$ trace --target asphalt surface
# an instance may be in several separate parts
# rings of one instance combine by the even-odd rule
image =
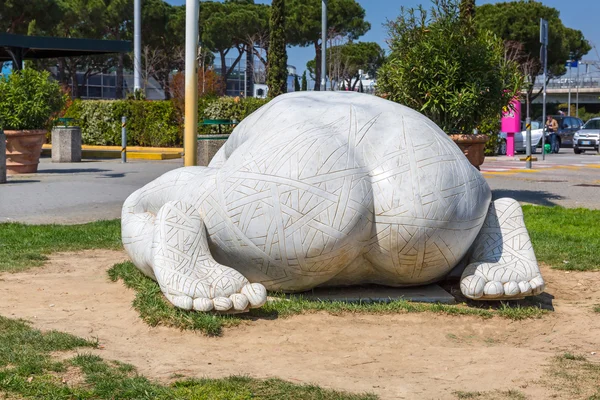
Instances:
[[[182,159],[161,161],[132,161],[122,165],[119,160],[85,160],[81,163],[55,164],[48,158],[42,158],[37,174],[9,176],[8,183],[0,185],[0,222],[15,221],[29,223],[47,223],[74,224],[103,219],[119,218],[122,204],[129,194],[166,172],[182,166]],[[493,191],[494,198],[511,197],[525,203],[549,206],[580,207],[600,209],[600,156],[595,154],[574,155],[571,151],[564,149],[557,155],[547,155],[545,161],[541,161],[541,154],[536,155],[540,161],[534,163],[533,170],[524,170],[525,163],[508,157],[488,157],[481,169]]]
[[[159,161],[132,161],[122,165],[119,160],[108,160],[104,161],[88,160],[78,163],[52,163],[49,158],[42,158],[36,174],[10,175],[6,184],[0,184],[0,222],[14,221],[39,224],[44,223],[75,224],[97,220],[120,218],[122,204],[129,194],[168,171],[183,166],[183,159]]]
[[[570,149],[561,149],[561,153],[546,155],[546,160],[542,161],[542,154],[537,154],[538,161],[533,163],[533,168],[529,170],[525,169],[525,162],[506,157],[488,158],[482,166],[481,170],[492,190],[494,198],[505,197],[516,198],[520,203],[550,206],[558,205],[569,208],[580,207],[594,209],[600,209],[600,156],[595,153],[587,153],[576,155]]]

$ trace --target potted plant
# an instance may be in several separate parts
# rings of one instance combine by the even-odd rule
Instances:
[[[438,125],[463,151],[475,168],[482,164],[484,159],[484,150],[488,137],[480,132],[486,121],[499,119],[502,108],[508,106],[512,98],[519,93],[524,80],[516,63],[505,58],[504,43],[487,30],[476,30],[473,21],[474,1],[434,0],[432,9],[429,13],[422,8],[405,10],[396,20],[388,23],[391,53],[378,74],[377,90],[388,99],[410,107],[422,113]]]
[[[58,83],[50,78],[49,72],[30,69],[26,69],[19,71],[14,71],[9,75],[0,79],[0,127],[4,129],[6,137],[6,157],[7,173],[12,174],[37,172],[42,146],[45,142],[47,133],[52,121],[52,117],[62,109],[66,101],[66,95],[62,92]]]

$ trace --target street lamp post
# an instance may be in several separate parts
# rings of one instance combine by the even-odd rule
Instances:
[[[199,0],[186,0],[186,20],[185,51],[185,108],[184,131],[184,166],[192,166],[197,165],[197,130],[198,110],[197,106],[198,100],[198,85],[197,64],[198,40]]]
[[[141,58],[141,6],[142,0],[134,0],[134,92],[140,90],[141,90],[141,71],[142,67]]]

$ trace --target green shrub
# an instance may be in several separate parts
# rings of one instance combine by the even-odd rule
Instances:
[[[27,69],[20,71],[15,71],[9,75],[0,79],[0,128],[14,130],[37,129],[49,128],[52,122],[52,117],[64,107],[67,97],[61,90],[59,84],[54,80],[50,79],[50,74],[46,71],[38,71],[31,69]]]
[[[148,146],[169,147],[182,146],[182,128],[178,120],[177,112],[171,101],[112,100],[75,100],[66,112],[65,117],[75,118],[82,131],[82,140],[84,144],[93,145],[121,145],[121,117],[125,116],[127,121],[128,146]]]
[[[221,97],[208,104],[203,113],[204,118],[209,119],[226,119],[240,121],[268,102],[266,99]],[[228,128],[222,127],[222,133],[230,133],[233,128],[229,127]],[[211,133],[218,133],[218,128],[213,126]]]
[[[502,108],[507,106],[512,98],[519,93],[523,82],[523,76],[519,73],[517,64],[504,58],[504,43],[487,30],[475,30],[470,19],[461,17],[458,0],[434,0],[431,12],[426,12],[423,8],[404,10],[397,20],[388,23],[391,54],[378,73],[378,91],[382,96],[412,108],[426,115],[447,133],[470,133],[483,122],[491,118],[499,119]]]
[[[77,125],[81,127],[83,143],[89,145],[121,145],[121,117],[126,115],[127,123],[128,146],[137,146],[178,147],[183,145],[183,119],[181,107],[171,100],[159,101],[125,100],[75,100],[65,113],[65,117],[75,118]],[[199,99],[198,112],[199,121],[206,119],[228,119],[240,121],[266,103],[268,100],[251,98],[243,99],[206,97]],[[197,130],[200,134],[217,133],[217,127],[201,127]],[[230,133],[232,129],[223,128],[222,133]]]

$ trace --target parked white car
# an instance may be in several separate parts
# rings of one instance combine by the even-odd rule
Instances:
[[[543,131],[540,121],[532,121],[531,134],[531,139],[532,153],[536,153],[538,147],[541,148]],[[522,126],[522,132],[516,132],[514,136],[514,144],[516,152],[525,152],[527,143],[527,132],[525,128],[525,124],[523,121]],[[499,149],[498,154],[502,155],[506,155],[506,133],[500,131],[500,138]]]
[[[600,118],[592,118],[585,123],[581,129],[574,134],[573,143],[573,149],[575,154],[581,154],[587,150],[591,150],[600,153]]]

